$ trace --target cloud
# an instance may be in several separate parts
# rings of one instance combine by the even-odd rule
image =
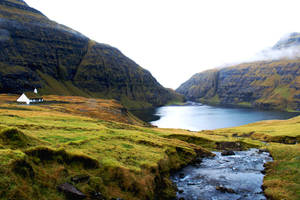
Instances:
[[[293,46],[286,48],[278,49],[270,48],[262,51],[257,54],[253,59],[255,61],[266,60],[270,60],[289,59],[293,59],[300,58],[300,45],[296,45],[298,46]]]

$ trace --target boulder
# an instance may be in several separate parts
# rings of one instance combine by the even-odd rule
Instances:
[[[226,156],[235,155],[234,151],[228,150],[226,150],[221,153],[222,156]]]
[[[217,190],[223,193],[235,193],[235,191],[233,189],[224,187],[222,186],[217,186],[216,189]]]
[[[69,183],[64,183],[60,185],[57,188],[58,190],[66,194],[67,199],[77,200],[81,200],[86,198],[86,195],[84,194],[76,188],[76,187]]]
[[[106,200],[106,198],[99,192],[94,192],[96,191],[90,193],[91,199],[98,200]]]
[[[185,177],[185,174],[184,173],[180,173],[179,175],[179,179],[180,177],[181,179]]]

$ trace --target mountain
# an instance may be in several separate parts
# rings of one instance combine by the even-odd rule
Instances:
[[[145,70],[133,61],[124,55],[117,49],[108,45],[95,42],[76,31],[50,20],[38,10],[30,7],[23,0],[0,0],[0,93],[21,93],[25,91],[32,91],[36,86],[42,94],[73,95],[88,97],[113,98],[122,102],[126,107],[131,109],[163,105],[171,101],[181,100],[183,98],[174,92],[161,86],[149,71]]]
[[[180,86],[176,91],[191,100],[201,102],[222,105],[238,105],[250,107],[256,107],[264,109],[295,110],[300,110],[300,60],[299,55],[295,55],[291,58],[290,54],[288,57],[281,57],[280,59],[245,63],[234,66],[218,69],[208,70],[194,75],[187,81]],[[279,50],[284,50],[283,53],[292,50],[299,50],[300,38],[300,33],[292,33],[287,37],[279,41],[272,49],[276,50],[277,55]]]

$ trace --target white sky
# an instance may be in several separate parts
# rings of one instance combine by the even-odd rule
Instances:
[[[39,10],[53,20],[70,27],[99,42],[109,44],[117,48],[144,68],[150,71],[155,78],[164,86],[175,89],[194,74],[198,72],[225,64],[246,60],[260,51],[275,44],[286,33],[299,31],[300,5],[300,0],[146,0],[24,0],[31,6]]]

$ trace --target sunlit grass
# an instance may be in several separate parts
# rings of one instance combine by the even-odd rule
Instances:
[[[133,119],[134,124],[127,124],[110,120],[96,113],[92,116],[79,112],[75,112],[75,108],[84,108],[86,98],[76,97],[60,97],[50,96],[51,100],[69,102],[26,106],[6,102],[12,101],[13,97],[0,95],[1,104],[0,109],[0,163],[1,167],[0,190],[4,190],[0,195],[6,198],[33,199],[64,199],[63,195],[56,190],[58,184],[69,181],[71,177],[80,174],[88,174],[92,180],[87,184],[75,184],[80,190],[86,193],[90,191],[98,190],[108,197],[120,197],[126,199],[135,199],[154,198],[155,185],[164,183],[167,190],[166,194],[174,194],[167,175],[171,169],[177,169],[191,161],[196,156],[196,152],[200,151],[202,155],[210,155],[201,146],[210,150],[216,150],[218,142],[238,142],[245,148],[253,147],[266,148],[270,151],[274,159],[273,163],[268,164],[266,177],[264,183],[266,194],[274,199],[299,199],[300,155],[300,144],[291,145],[281,144],[281,137],[289,136],[299,141],[300,117],[287,120],[275,120],[259,122],[243,126],[209,131],[194,132],[178,129],[163,129],[144,126],[139,126],[141,121]],[[92,100],[99,103],[98,108],[122,108],[115,101]],[[48,159],[37,156],[32,152],[38,153],[46,149],[50,149],[47,155]],[[99,168],[85,168],[86,163],[97,161]],[[10,138],[6,133],[12,130],[14,137]],[[34,173],[34,184],[30,176],[32,169]],[[131,120],[128,115],[124,122]],[[158,184],[157,180],[161,180]],[[268,141],[272,143],[263,142]]]

